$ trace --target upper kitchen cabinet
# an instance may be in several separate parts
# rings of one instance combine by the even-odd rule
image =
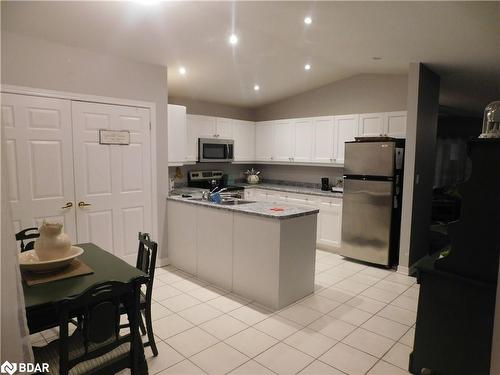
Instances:
[[[312,119],[312,126],[314,130],[314,141],[312,161],[316,163],[334,163],[334,116],[325,116],[323,117],[316,117]]]
[[[406,111],[398,111],[396,112],[377,113],[367,114],[361,114],[359,117],[359,136],[371,137],[385,136],[399,138],[406,138],[406,117],[407,115]]]
[[[273,155],[272,160],[277,161],[284,161],[289,162],[293,161],[294,130],[294,125],[292,120],[276,120],[272,126],[274,130],[273,139]]]
[[[390,112],[386,113],[387,123],[387,127],[386,132],[388,136],[398,138],[406,138],[406,131],[407,111],[399,111],[397,112]]]
[[[255,126],[254,122],[249,121],[237,120],[233,120],[232,129],[233,136],[234,142],[234,161],[255,161],[255,143],[256,133]]]
[[[213,137],[216,133],[216,118],[208,116],[194,115],[189,114],[186,116],[187,122],[187,131],[186,154],[186,161],[193,162],[197,160],[198,150],[198,138],[209,138]]]
[[[273,161],[274,133],[274,126],[273,121],[263,121],[261,122],[257,122],[255,128],[255,161]]]
[[[378,137],[383,135],[385,127],[386,119],[385,113],[371,113],[367,114],[363,114],[359,115],[359,136],[366,137]]]
[[[297,119],[293,120],[293,132],[292,139],[293,147],[292,162],[311,162],[313,158],[314,130],[313,119],[309,118],[303,119]]]
[[[186,126],[186,106],[174,105],[168,104],[168,165],[180,165],[186,161],[186,135],[187,131]]]
[[[345,115],[341,116],[334,116],[334,162],[338,164],[343,164],[344,162],[345,142],[354,141],[356,136],[358,136],[359,115]]]
[[[214,137],[218,138],[227,139],[233,139],[233,122],[234,120],[227,118],[216,118],[216,124],[215,128]]]

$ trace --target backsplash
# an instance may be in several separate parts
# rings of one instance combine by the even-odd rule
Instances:
[[[246,176],[244,173],[247,169],[254,168],[262,172],[260,175],[262,182],[293,185],[311,187],[319,187],[321,184],[321,177],[328,177],[330,180],[330,184],[335,184],[337,178],[343,177],[343,168],[314,166],[280,165],[244,164],[203,163],[203,164],[186,165],[178,168],[181,174],[180,177],[175,178],[175,186],[185,186],[187,183],[187,175],[189,171],[196,170],[221,170],[229,176],[229,181],[241,182],[245,180]],[[176,167],[169,167],[169,177],[173,179],[176,175]]]

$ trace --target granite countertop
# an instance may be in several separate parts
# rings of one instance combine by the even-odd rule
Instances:
[[[206,201],[194,200],[177,195],[172,195],[166,198],[168,200],[209,207],[216,209],[221,209],[241,213],[265,217],[269,218],[286,219],[310,215],[319,213],[319,209],[307,208],[298,206],[279,202],[280,203],[266,202],[256,202],[232,206],[222,205]],[[273,208],[280,208],[284,211],[274,211]],[[192,198],[199,198],[194,194]],[[199,193],[203,189],[197,189]]]
[[[334,192],[330,191],[324,191],[318,188],[283,184],[279,184],[267,183],[264,182],[256,184],[240,183],[234,184],[234,186],[239,186],[245,189],[249,189],[253,188],[258,189],[262,189],[279,191],[295,193],[302,194],[308,194],[312,195],[339,198],[343,197],[343,188],[336,188],[339,190]]]

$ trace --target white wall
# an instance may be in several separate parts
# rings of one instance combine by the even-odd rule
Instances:
[[[156,115],[157,135],[156,143],[157,149],[157,177],[159,230],[158,238],[161,251],[160,258],[165,253],[166,241],[163,241],[166,204],[165,198],[168,192],[167,143],[167,66],[158,66],[136,62],[105,54],[49,42],[44,40],[1,31],[1,83],[35,88],[145,101],[156,103]]]
[[[439,77],[420,63],[411,63],[408,80],[407,119],[405,159],[404,168],[403,197],[399,265],[404,266],[409,266],[422,255],[428,251],[431,219],[432,195],[435,166],[435,156],[437,125],[437,118],[439,107]]]
[[[269,104],[255,108],[255,121],[331,115],[340,115],[358,113],[387,112],[405,110],[406,106],[408,78],[406,74],[359,74],[348,78],[330,83],[324,86]]]

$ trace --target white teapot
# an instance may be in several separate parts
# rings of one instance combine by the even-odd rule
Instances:
[[[62,231],[63,225],[59,223],[48,223],[44,220],[39,229],[40,236],[36,240],[34,244],[34,249],[40,261],[49,261],[63,258],[69,255],[71,247],[71,241],[68,235]]]

